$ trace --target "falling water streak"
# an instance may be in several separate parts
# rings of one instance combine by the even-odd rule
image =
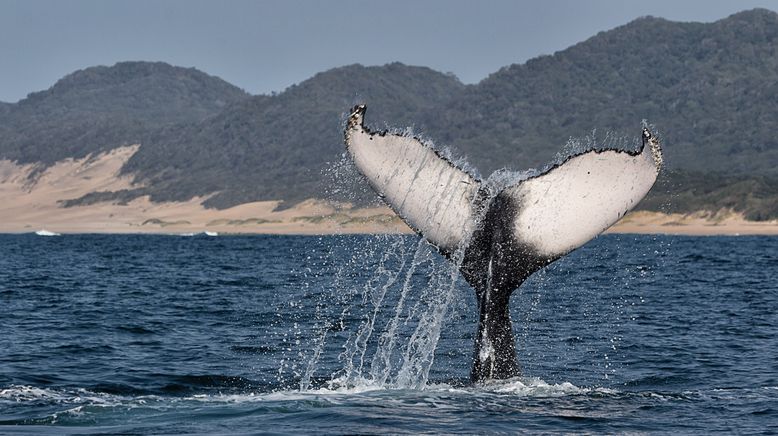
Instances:
[[[345,366],[342,372],[346,381],[350,383],[356,382],[361,376],[365,351],[375,323],[375,318],[378,314],[387,289],[395,282],[400,271],[393,273],[384,266],[391,256],[395,256],[398,249],[402,252],[399,257],[403,258],[404,264],[404,244],[402,239],[397,239],[389,250],[385,251],[379,263],[376,275],[365,284],[362,294],[364,305],[370,300],[373,304],[373,311],[365,314],[365,318],[356,334],[350,337],[344,345],[344,350],[338,358],[344,362]],[[381,288],[384,291],[377,294],[375,288],[371,286],[371,282],[381,282],[383,276],[389,276],[385,283]],[[355,355],[360,354],[359,366],[355,368]]]
[[[441,289],[441,286],[436,286],[435,281],[440,281],[440,272],[436,267],[436,262],[433,258],[434,254],[428,250],[424,250],[423,253],[427,258],[418,265],[421,265],[428,262],[433,269],[428,276],[429,282],[423,288],[419,289],[419,294],[414,303],[408,310],[408,314],[403,323],[406,327],[416,319],[423,319],[427,314],[430,309],[430,304],[433,304],[435,296],[434,291]],[[443,267],[446,271],[453,266],[449,265]]]
[[[326,344],[327,333],[330,328],[330,324],[323,314],[323,305],[320,300],[316,307],[315,317],[318,321],[318,334],[314,336],[314,342],[315,344],[313,353],[308,363],[305,371],[300,383],[300,390],[303,391],[310,389],[310,381],[318,363],[322,352]]]
[[[406,272],[399,300],[395,309],[395,313],[386,330],[379,338],[378,345],[371,367],[371,377],[374,383],[379,386],[384,386],[391,373],[392,368],[391,361],[391,356],[394,350],[395,341],[400,318],[404,308],[405,301],[410,290],[413,276],[417,268],[421,263],[420,256],[426,251],[426,244],[425,240],[420,238],[417,244],[411,264]]]
[[[336,305],[343,306],[338,319],[339,328],[344,329],[346,318],[350,311],[351,302],[354,296],[357,292],[352,286],[346,286],[348,280],[344,280],[344,275],[354,267],[348,267],[348,263],[339,267],[335,272],[332,288],[334,292],[326,293],[322,293],[320,298],[325,298],[333,293],[337,296]],[[320,321],[320,328],[313,354],[309,360],[305,374],[301,381],[301,390],[306,390],[310,388],[310,381],[315,371],[321,355],[321,353],[326,345],[326,339],[328,332],[333,325],[324,312],[319,310],[323,304],[317,305],[317,317]],[[355,261],[353,256],[351,262]]]
[[[453,283],[445,292],[442,299],[431,304],[432,314],[427,314],[422,318],[410,339],[409,344],[403,357],[404,361],[397,377],[396,385],[403,388],[420,389],[425,387],[430,369],[434,360],[434,354],[440,335],[443,319],[454,294],[454,288]]]
[[[433,268],[428,284],[424,287],[414,305],[410,309],[403,325],[407,325],[418,322],[408,342],[402,349],[401,364],[393,384],[398,387],[423,388],[427,382],[445,316],[455,298],[459,269],[464,259],[465,250],[469,244],[469,240],[462,241],[451,257],[451,263],[442,269]],[[363,290],[363,305],[368,305],[368,300],[372,300],[372,311],[367,313],[356,335],[350,336],[343,346],[343,351],[338,357],[344,364],[339,379],[349,384],[364,380],[363,374],[365,355],[387,292],[398,280],[405,266],[404,249],[401,254],[402,260],[400,269],[394,275],[383,267],[393,253],[396,257],[397,247],[396,243],[382,258],[377,272]],[[378,339],[370,370],[371,385],[384,386],[392,376],[392,358],[399,334],[400,318],[405,308],[405,302],[410,289],[413,275],[421,263],[420,258],[426,247],[424,240],[420,240],[409,268],[405,273],[405,278],[394,314],[386,329]],[[506,183],[527,177],[526,173],[498,172],[485,183],[487,199],[475,195],[470,206],[476,211],[474,228],[480,227],[486,211],[486,207]],[[376,281],[384,285],[370,286]],[[358,353],[358,366],[354,363]],[[347,313],[343,311],[341,318]],[[435,261],[430,259],[434,266]]]
[[[300,391],[306,391],[310,389],[310,382],[322,352],[326,343],[326,337],[328,329],[326,325],[322,327],[319,339],[316,343],[313,354],[306,368],[306,370],[300,382]]]
[[[434,354],[440,335],[445,316],[456,295],[456,285],[459,275],[459,271],[464,260],[466,250],[470,243],[472,235],[460,242],[455,252],[451,254],[450,262],[444,271],[448,273],[433,280],[428,289],[440,288],[444,289],[443,293],[434,298],[426,312],[421,315],[418,325],[411,337],[403,355],[403,364],[398,374],[395,384],[401,388],[423,389],[426,385],[431,367],[434,361]],[[485,184],[487,199],[481,199],[477,196],[471,199],[471,207],[474,212],[474,230],[481,227],[487,211],[487,206],[499,192],[498,185],[508,177],[515,179],[526,175],[513,172],[512,174],[499,174],[495,180],[490,180]]]
[[[303,336],[303,332],[300,326],[300,314],[304,312],[302,300],[286,299],[281,305],[276,307],[276,323],[280,322],[281,318],[288,308],[292,308],[291,314],[286,316],[286,321],[293,321],[292,328],[284,330],[279,339],[282,343],[279,351],[280,357],[278,370],[276,376],[276,381],[283,385],[287,385],[295,379],[303,378],[298,368],[302,361],[303,355],[299,348]],[[309,283],[305,281],[300,285],[304,293],[308,293]]]
[[[539,313],[541,304],[542,292],[538,289],[543,287],[541,284],[547,280],[546,275],[547,268],[544,268],[534,273],[532,281],[517,289],[517,298],[526,295],[528,298],[528,305],[519,307],[521,315],[516,315],[520,320],[521,331],[517,338],[517,350],[521,355],[526,349],[530,339],[536,332],[534,331],[538,328],[535,324],[534,317]],[[519,365],[523,367],[525,363],[520,358]],[[534,289],[528,290],[525,286],[533,286],[534,282]],[[522,368],[523,372],[527,368]]]
[[[456,286],[459,269],[463,261],[467,243],[461,243],[451,257],[451,263],[445,267],[446,274],[435,276],[428,289],[444,289],[442,295],[438,294],[429,305],[429,310],[422,315],[414,332],[411,337],[403,355],[403,364],[398,374],[395,384],[399,387],[417,389],[423,389],[426,385],[431,367],[434,361],[434,355],[446,313],[456,294]]]
[[[373,299],[373,311],[368,323],[361,347],[358,372],[361,374],[364,366],[364,357],[368,347],[367,345],[375,326],[375,321],[382,306],[384,298],[389,288],[396,282],[405,266],[406,260],[404,245],[401,240],[400,243],[401,252],[399,256],[401,259],[401,263],[395,274],[388,270],[389,278],[381,289],[377,297]]]

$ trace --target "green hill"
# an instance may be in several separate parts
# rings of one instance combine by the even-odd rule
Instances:
[[[666,140],[667,165],[672,170],[712,173],[712,182],[778,174],[778,141],[773,132],[778,123],[775,101],[778,97],[778,14],[764,10],[742,12],[714,23],[678,23],[647,17],[600,34],[560,52],[504,68],[476,85],[464,86],[453,78],[429,70],[395,64],[379,67],[350,66],[322,73],[273,97],[259,97],[229,107],[219,115],[189,129],[158,137],[151,147],[143,147],[126,169],[151,182],[153,197],[159,200],[181,199],[214,191],[221,192],[207,204],[218,208],[252,200],[281,198],[291,201],[325,195],[321,172],[338,160],[342,152],[341,133],[344,111],[359,101],[369,104],[368,122],[377,127],[414,125],[415,130],[443,145],[449,145],[485,175],[506,166],[518,169],[541,166],[552,158],[571,137],[583,137],[596,129],[601,142],[613,137],[636,138],[643,118],[653,123]]]
[[[425,121],[440,140],[462,149],[482,170],[489,172],[510,162],[519,168],[544,164],[569,137],[580,137],[597,129],[601,138],[608,132],[636,136],[643,118],[656,125],[666,139],[666,161],[671,168],[701,171],[745,172],[778,175],[778,106],[778,14],[765,10],[754,10],[740,13],[714,23],[680,23],[648,17],[597,35],[584,42],[557,53],[506,67],[469,89],[459,98],[429,116]]]
[[[174,67],[164,63],[138,62],[122,62],[111,67],[99,66],[77,71],[61,79],[48,90],[32,93],[16,104],[5,105],[5,110],[0,109],[0,156],[25,163],[32,162],[50,163],[69,157],[82,157],[92,152],[107,150],[126,144],[145,142],[150,133],[161,127],[175,123],[197,122],[221,110],[228,104],[249,97],[242,90],[220,79],[191,68]]]
[[[342,161],[342,132],[346,111],[360,101],[369,105],[368,123],[375,128],[412,126],[415,133],[433,139],[440,146],[448,146],[484,174],[503,167],[522,169],[544,165],[574,137],[591,146],[635,144],[644,118],[654,125],[663,139],[668,172],[640,207],[668,211],[732,208],[756,219],[778,218],[778,138],[778,14],[761,9],[739,13],[713,23],[678,23],[648,16],[597,35],[560,52],[503,68],[476,85],[462,85],[455,77],[424,68],[395,63],[377,67],[352,65],[323,72],[276,95],[250,96],[226,82],[200,72],[157,63],[124,63],[111,67],[92,67],[68,76],[49,89],[13,105],[0,105],[0,157],[29,162],[50,162],[139,141],[143,145],[123,170],[148,188],[116,193],[98,192],[68,204],[79,204],[151,194],[154,201],[184,200],[200,195],[215,194],[206,205],[221,208],[256,200],[285,200],[291,203],[313,196],[364,202],[374,197]]]
[[[343,152],[342,128],[346,113],[357,102],[370,101],[373,120],[387,120],[393,125],[404,126],[412,124],[419,113],[442,106],[464,87],[457,79],[426,68],[407,66],[397,63],[380,67],[348,66],[321,73],[272,97],[258,96],[232,105],[219,114],[189,128],[164,132],[132,158],[125,170],[138,175],[138,179],[150,181],[152,198],[156,200],[179,200],[202,194],[218,191],[217,195],[208,201],[208,206],[223,207],[260,199],[284,199],[292,202],[326,194],[327,187],[322,173],[339,160]]]

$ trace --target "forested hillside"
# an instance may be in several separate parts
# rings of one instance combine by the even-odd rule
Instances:
[[[0,157],[19,161],[23,163],[36,162],[50,163],[69,157],[82,157],[90,153],[111,149],[122,145],[148,142],[147,138],[158,128],[175,123],[197,122],[220,111],[228,104],[249,97],[244,91],[220,79],[191,68],[174,67],[164,63],[136,62],[123,62],[110,67],[99,66],[77,71],[64,77],[47,90],[30,94],[18,103],[0,106]]]
[[[146,187],[117,193],[101,192],[67,203],[73,205],[150,194],[155,201],[180,200],[213,193],[206,205],[221,208],[256,200],[285,200],[288,204],[312,197],[363,200],[367,198],[333,191],[326,181],[343,154],[342,131],[346,113],[356,102],[369,105],[367,121],[373,128],[406,127],[463,157],[485,176],[499,168],[523,169],[542,166],[574,138],[592,146],[635,145],[643,119],[654,125],[663,140],[668,172],[641,207],[653,210],[679,211],[735,209],[757,220],[778,217],[778,73],[778,13],[758,9],[737,14],[713,23],[680,23],[646,16],[556,53],[505,67],[477,84],[465,86],[454,77],[425,68],[396,63],[374,67],[351,65],[320,73],[275,95],[250,96],[220,79],[199,72],[158,63],[124,63],[109,67],[94,67],[71,74],[46,91],[35,93],[17,104],[0,104],[0,158],[44,164],[132,143],[142,143],[139,151],[122,170]]]
[[[457,145],[488,171],[502,167],[508,157],[519,166],[537,166],[548,160],[559,146],[572,137],[580,137],[597,129],[601,138],[608,131],[635,136],[643,118],[656,125],[666,139],[667,162],[670,167],[698,171],[751,172],[778,174],[778,58],[778,14],[763,9],[740,13],[714,23],[679,23],[657,18],[641,18],[550,56],[539,57],[524,64],[506,67],[489,77],[440,110],[429,114],[427,122],[440,140]]]

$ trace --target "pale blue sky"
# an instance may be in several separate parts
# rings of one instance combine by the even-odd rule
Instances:
[[[25,0],[0,0],[0,101],[15,102],[30,92],[46,89],[65,74],[93,65],[107,65],[126,60],[157,60],[188,67],[192,66],[220,77],[254,94],[281,90],[322,70],[353,63],[378,65],[394,61],[427,66],[445,72],[452,72],[466,83],[475,83],[503,66],[558,51],[602,31],[615,27],[647,14],[679,21],[714,21],[741,10],[760,7],[778,11],[778,0],[747,1],[693,0],[623,0],[461,1],[457,0],[407,1],[312,1],[295,0],[261,1],[140,0],[126,1],[90,0],[49,1]]]

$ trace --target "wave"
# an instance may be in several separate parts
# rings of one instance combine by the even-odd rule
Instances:
[[[45,229],[42,229],[35,232],[35,234],[39,236],[44,236],[48,237],[55,236],[61,236],[61,234],[59,233],[49,231]]]
[[[123,403],[142,400],[146,404],[149,400],[184,401],[213,401],[217,402],[256,401],[291,401],[320,396],[352,396],[373,393],[385,393],[403,395],[447,393],[474,394],[508,394],[524,397],[554,397],[587,394],[593,392],[608,394],[618,392],[604,388],[580,388],[568,382],[550,384],[538,378],[521,377],[504,381],[492,381],[488,383],[464,387],[458,387],[443,383],[432,383],[422,390],[394,388],[390,386],[380,386],[365,380],[355,384],[340,384],[340,380],[334,380],[322,387],[306,390],[283,390],[253,391],[251,383],[238,377],[210,376],[182,376],[175,387],[185,387],[189,389],[162,389],[168,392],[162,395],[156,394],[120,393],[114,388],[111,393],[81,388],[68,389],[46,388],[23,385],[13,385],[0,389],[0,402],[28,403],[37,402],[62,403],[84,403],[96,405],[119,405]],[[198,386],[212,386],[233,387],[243,391],[236,393],[194,393],[192,388]],[[190,391],[182,396],[169,395],[177,391]]]
[[[472,397],[497,395],[513,398],[535,398],[542,399],[566,397],[611,397],[615,398],[630,397],[663,400],[680,400],[709,399],[713,397],[734,399],[748,397],[752,399],[756,397],[775,398],[777,387],[715,389],[678,393],[638,391],[623,391],[602,387],[580,387],[568,382],[553,384],[534,377],[520,377],[503,381],[494,381],[473,386],[457,387],[444,383],[430,384],[424,390],[381,387],[369,383],[347,386],[332,385],[309,390],[247,391],[231,393],[216,392],[210,393],[199,393],[189,392],[184,396],[150,394],[110,393],[81,388],[45,388],[23,385],[13,385],[0,389],[0,404],[32,405],[51,404],[79,406],[118,407],[165,407],[195,403],[217,403],[285,402],[331,399],[338,402],[352,398],[358,401],[373,397],[402,399],[407,398],[444,396],[448,398],[461,396]]]
[[[543,415],[565,419],[601,419],[600,412],[605,410],[617,413],[638,408],[649,408],[670,403],[732,404],[747,398],[750,403],[761,403],[752,413],[766,415],[773,412],[772,403],[776,398],[778,387],[717,389],[677,393],[622,391],[601,387],[579,387],[569,382],[549,383],[539,378],[522,377],[470,386],[453,386],[446,383],[432,383],[421,389],[401,389],[362,382],[348,386],[335,383],[312,390],[256,391],[251,387],[231,392],[187,392],[182,395],[147,395],[114,389],[114,393],[106,392],[98,386],[92,389],[76,388],[46,388],[24,385],[12,385],[0,390],[0,427],[11,425],[99,426],[126,423],[133,432],[137,423],[166,416],[195,420],[204,415],[229,419],[250,414],[277,417],[292,410],[305,414],[317,424],[324,413],[334,420],[361,410],[392,409],[390,420],[401,424],[409,413],[418,425],[438,425],[438,420],[429,417],[431,410],[438,410],[432,416],[466,415],[473,411],[493,411],[495,407],[532,414],[542,409]],[[206,385],[214,384],[210,376],[203,380],[192,380],[188,382]]]
[[[22,385],[12,385],[6,388],[0,389],[0,404],[5,403],[36,403],[59,404],[78,404],[101,405],[119,405],[122,400],[141,399],[144,397],[138,397],[134,398],[105,393],[95,392],[83,388],[71,389],[58,389],[44,388]]]
[[[433,395],[437,393],[476,395],[483,394],[500,394],[518,397],[533,397],[540,398],[595,394],[602,395],[617,395],[619,391],[603,387],[579,387],[569,382],[555,383],[549,383],[537,377],[516,377],[511,379],[501,380],[493,380],[475,385],[465,386],[459,386],[446,383],[430,383],[420,390],[414,389],[404,389],[392,386],[380,386],[368,380],[360,380],[356,383],[344,384],[341,379],[335,379],[318,388],[303,391],[285,392],[274,392],[274,397],[287,394],[294,395],[356,395],[374,392],[417,392]]]
[[[205,231],[201,232],[190,232],[176,233],[171,235],[177,236],[188,237],[203,236],[214,237],[219,236],[218,232],[210,231]]]
[[[539,378],[533,377],[520,377],[499,381],[490,381],[480,386],[482,390],[489,392],[504,394],[511,394],[524,397],[556,397],[572,395],[581,395],[593,393],[606,394],[618,394],[620,391],[602,387],[589,388],[583,387],[579,387],[569,382],[564,382],[556,384],[551,384]]]

